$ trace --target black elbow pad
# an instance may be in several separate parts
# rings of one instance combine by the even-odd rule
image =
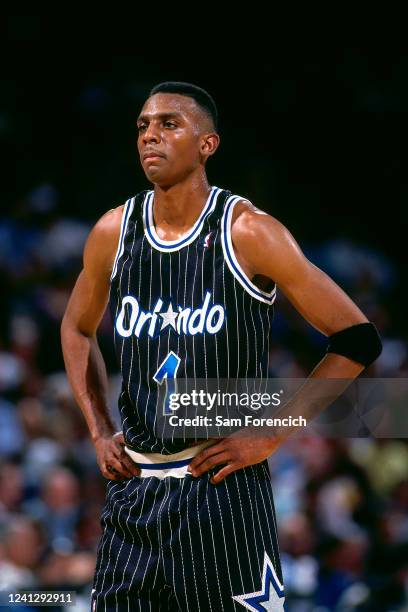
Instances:
[[[327,353],[335,353],[344,356],[361,364],[367,367],[376,360],[381,353],[382,349],[382,343],[375,325],[369,321],[365,323],[357,324],[344,329],[329,336],[329,341],[327,349]]]

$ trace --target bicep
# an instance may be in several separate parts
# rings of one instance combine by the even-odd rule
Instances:
[[[302,254],[297,256],[299,260],[295,263],[291,273],[287,275],[283,274],[277,284],[284,294],[303,317],[311,324],[322,333],[328,336],[349,326],[368,321],[366,317],[349,296],[326,274],[308,260]]]
[[[262,274],[272,279],[302,316],[319,331],[328,336],[349,326],[368,321],[365,316],[349,296],[326,274],[307,259],[291,233],[281,223],[269,216],[263,219],[259,216],[252,216],[252,230],[247,234],[250,247],[247,251],[250,255],[252,270],[256,273]]]

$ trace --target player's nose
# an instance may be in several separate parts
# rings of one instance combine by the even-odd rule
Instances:
[[[145,144],[153,142],[156,143],[160,141],[160,132],[158,128],[152,123],[150,123],[148,127],[146,129],[143,134],[143,141]]]

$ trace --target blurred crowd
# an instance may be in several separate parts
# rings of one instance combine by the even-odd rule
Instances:
[[[37,186],[0,220],[0,278],[3,291],[0,310],[0,589],[33,588],[75,590],[78,594],[76,610],[87,610],[100,531],[100,515],[104,502],[105,482],[100,474],[84,420],[73,399],[65,375],[60,346],[59,327],[66,303],[81,265],[82,248],[90,227],[85,221],[59,213],[59,194],[54,185],[46,183]],[[294,612],[316,612],[357,610],[363,612],[388,612],[408,609],[408,445],[405,439],[325,439],[316,437],[290,440],[269,460],[277,514],[288,610]],[[408,344],[395,329],[388,307],[399,280],[395,265],[382,251],[343,239],[323,243],[301,245],[309,258],[337,281],[348,292],[377,327],[383,339],[383,355],[364,373],[365,377],[408,377]],[[305,377],[324,354],[326,339],[307,324],[280,294],[276,304],[270,359],[270,375],[278,378]],[[110,373],[111,407],[115,415],[119,380],[111,336],[111,322],[107,313],[100,328],[99,341]]]

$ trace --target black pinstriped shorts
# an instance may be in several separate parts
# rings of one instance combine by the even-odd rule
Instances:
[[[107,497],[101,520],[103,533],[98,549],[93,592],[92,609],[99,611],[204,611],[283,610],[284,595],[274,506],[268,466],[266,461],[235,472],[215,486],[208,481],[218,468],[211,470],[196,479],[188,473],[184,478],[135,477],[121,482],[109,481],[107,485]]]

